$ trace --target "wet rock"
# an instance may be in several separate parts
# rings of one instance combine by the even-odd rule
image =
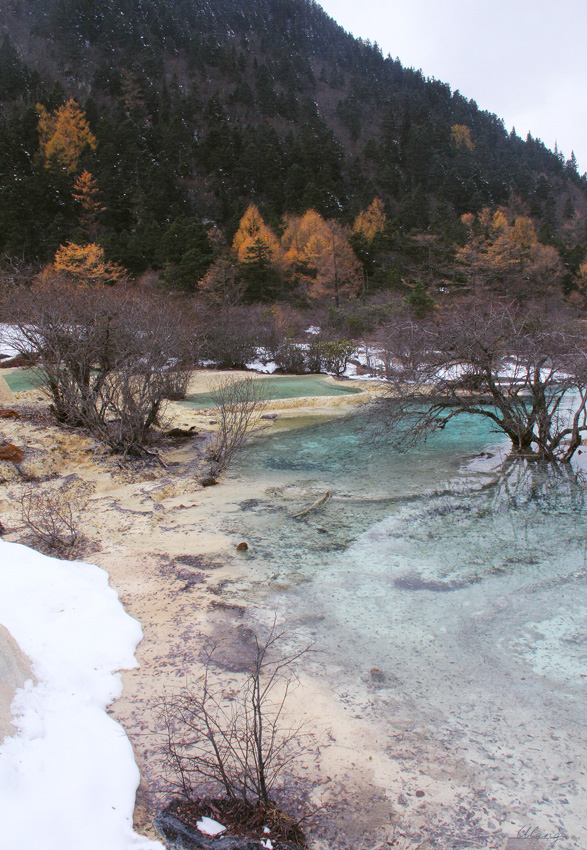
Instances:
[[[248,838],[232,836],[208,836],[196,829],[183,823],[170,811],[168,807],[156,816],[154,823],[155,827],[165,842],[167,847],[176,850],[260,850],[266,846],[262,842]],[[273,847],[278,847],[277,842]]]
[[[386,677],[384,672],[378,668],[374,666],[369,672],[370,677],[372,681],[377,683],[381,683],[385,682]]]
[[[462,580],[425,580],[417,573],[412,572],[393,580],[393,585],[399,589],[415,591],[428,591],[438,593],[447,593],[463,589],[480,581],[479,577],[475,576]]]
[[[187,554],[174,557],[172,564],[176,569],[178,567],[183,568],[185,567],[200,571],[217,569],[223,566],[223,563],[215,560],[205,555],[192,555]]]
[[[243,541],[238,544],[236,548],[238,552],[244,552],[248,551],[249,547],[246,541]]]

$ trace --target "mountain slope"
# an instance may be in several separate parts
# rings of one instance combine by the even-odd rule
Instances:
[[[98,236],[110,256],[136,272],[173,261],[201,245],[202,233],[185,225],[196,218],[215,223],[230,239],[247,204],[253,199],[275,226],[284,213],[302,213],[311,206],[325,216],[349,221],[377,195],[381,197],[398,233],[435,232],[449,242],[459,239],[459,216],[512,202],[534,217],[545,241],[560,240],[564,224],[587,209],[587,183],[574,166],[531,138],[525,141],[507,133],[501,121],[437,80],[429,80],[382,55],[376,47],[347,34],[312,0],[53,0],[1,0],[5,32],[0,51],[0,96],[3,106],[0,130],[0,249],[10,254],[48,260],[60,243],[76,236],[81,214],[72,197],[73,176],[46,167],[39,154],[36,102],[53,111],[72,96],[84,109],[98,145],[79,162],[96,177],[103,209]],[[583,236],[582,224],[573,230]]]

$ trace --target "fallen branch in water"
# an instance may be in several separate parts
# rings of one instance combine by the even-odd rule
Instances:
[[[323,495],[310,506],[306,509],[294,515],[293,518],[300,518],[306,515],[319,507],[327,501],[331,495],[331,491],[327,490]]]

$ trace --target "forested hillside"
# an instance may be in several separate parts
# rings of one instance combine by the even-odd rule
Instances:
[[[587,179],[577,173],[575,161],[548,150],[537,140],[509,134],[498,117],[485,112],[440,81],[427,79],[345,32],[310,0],[0,0],[3,28],[0,50],[0,249],[6,257],[46,264],[66,245],[94,246],[114,276],[119,265],[135,276],[153,268],[167,284],[195,292],[209,268],[232,262],[244,284],[232,288],[248,300],[307,299],[309,290],[299,279],[318,281],[321,273],[316,251],[291,257],[291,228],[310,213],[345,234],[358,265],[347,293],[407,288],[425,309],[424,288],[469,288],[480,284],[532,294],[551,288],[582,305],[585,270]],[[252,204],[274,239],[251,238],[245,251],[228,256],[243,216]],[[378,220],[373,227],[364,221],[375,198]]]

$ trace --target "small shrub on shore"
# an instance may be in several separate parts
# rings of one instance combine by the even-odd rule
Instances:
[[[76,476],[72,476],[61,485],[43,490],[36,484],[31,484],[24,489],[20,497],[21,516],[25,525],[39,542],[63,557],[69,556],[80,539],[80,521],[95,487],[88,482],[83,482]]]
[[[264,406],[264,388],[262,382],[251,377],[236,379],[227,377],[220,380],[214,392],[215,406],[219,422],[219,426],[207,451],[211,465],[210,476],[215,479],[225,470],[238,452],[242,450],[259,428],[259,415]]]
[[[212,671],[221,645],[215,644],[209,652],[204,674],[195,686],[184,688],[166,698],[161,707],[161,717],[166,735],[162,751],[167,777],[182,796],[176,807],[185,810],[182,818],[188,822],[199,815],[226,816],[241,833],[268,825],[300,846],[304,845],[303,833],[292,816],[286,815],[281,808],[282,800],[294,802],[285,790],[286,774],[294,760],[309,748],[303,722],[290,724],[285,718],[284,708],[293,682],[292,666],[309,648],[283,653],[277,648],[284,635],[273,627],[265,639],[260,641],[253,632],[244,651],[247,662],[248,676],[241,687],[226,693],[212,683]],[[290,788],[294,778],[287,776],[287,784]]]

